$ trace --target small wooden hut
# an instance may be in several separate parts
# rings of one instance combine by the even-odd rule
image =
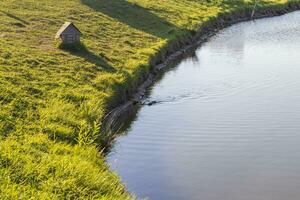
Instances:
[[[80,41],[80,37],[81,33],[79,29],[71,22],[65,22],[56,34],[55,39],[61,38],[63,44],[72,44],[79,43]]]

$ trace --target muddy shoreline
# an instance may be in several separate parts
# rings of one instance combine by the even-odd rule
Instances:
[[[116,133],[118,132],[124,123],[132,113],[136,111],[136,105],[142,102],[148,89],[164,71],[170,64],[181,59],[188,53],[192,52],[208,39],[219,31],[231,25],[241,22],[270,17],[280,16],[300,9],[300,3],[290,3],[281,7],[257,9],[252,18],[252,11],[246,11],[228,14],[220,14],[217,18],[210,21],[203,25],[199,30],[192,33],[190,37],[180,39],[167,45],[167,47],[163,48],[151,62],[151,67],[149,73],[145,75],[140,80],[136,88],[130,88],[130,91],[127,91],[127,95],[124,95],[123,103],[113,109],[106,115],[102,121],[102,128],[101,132],[106,135],[107,142],[105,146],[109,147],[111,143],[117,135]]]

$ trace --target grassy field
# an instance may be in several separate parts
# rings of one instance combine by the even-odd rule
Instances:
[[[148,71],[151,59],[170,42],[189,35],[191,31],[199,29],[201,25],[223,13],[242,11],[253,7],[253,1],[248,0],[160,0],[127,0],[0,0],[0,146],[0,199],[131,199],[116,174],[110,172],[101,153],[102,143],[105,139],[105,134],[100,132],[101,120],[107,111],[122,101],[128,91],[136,85],[140,77]],[[58,41],[53,40],[55,34],[64,21],[72,21],[79,27],[83,34],[82,40],[85,48],[77,52],[64,51],[58,48]],[[259,0],[259,7],[282,6],[288,0]]]

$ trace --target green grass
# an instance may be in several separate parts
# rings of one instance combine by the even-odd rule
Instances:
[[[215,18],[221,14],[252,9],[253,1],[239,0],[163,0],[159,1],[155,0],[30,0],[0,0],[0,135],[0,199],[126,199],[131,198],[117,176],[109,171],[100,152],[105,135],[99,131],[101,127],[101,120],[108,110],[123,101],[128,91],[136,85],[140,77],[148,71],[152,59],[170,42],[182,37],[189,36],[192,30],[197,30],[206,22]],[[84,45],[75,52],[59,49],[58,41],[54,41],[54,34],[65,21],[73,21],[83,33],[82,41]],[[259,7],[283,6],[288,0],[264,0],[259,2]]]

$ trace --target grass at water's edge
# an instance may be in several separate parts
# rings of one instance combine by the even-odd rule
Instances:
[[[158,4],[156,0],[67,0],[63,2],[56,0],[1,0],[0,5],[0,142],[0,199],[132,199],[116,175],[109,170],[100,151],[107,135],[100,133],[102,118],[109,110],[124,101],[150,69],[157,57],[172,42],[191,36],[205,24],[223,14],[251,11],[254,1],[246,0],[163,0]],[[53,39],[55,33],[64,21],[73,21],[83,32],[83,46],[75,51],[61,50]],[[290,3],[300,4],[300,0],[260,0],[257,8],[285,7]]]

